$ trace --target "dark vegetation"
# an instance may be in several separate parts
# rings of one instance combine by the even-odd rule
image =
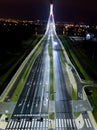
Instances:
[[[25,58],[30,52],[34,47],[40,39],[42,35],[35,35],[36,31],[39,34],[43,34],[45,30],[45,26],[40,26],[42,25],[38,24],[37,25],[33,23],[34,24],[29,23],[17,22],[19,23],[1,21],[0,24],[0,94],[1,94],[7,85],[9,81],[12,77],[22,62]]]
[[[63,27],[63,29],[62,28],[62,26],[60,29],[62,33],[62,30],[64,31],[63,40],[62,39],[63,43],[63,44],[72,62],[76,68],[80,75],[82,79],[91,80],[95,80],[93,81],[97,82],[97,28],[96,30],[95,26],[91,26],[87,28],[78,26],[79,27],[69,27],[67,28]],[[80,36],[85,38],[85,40],[81,41],[71,41],[69,37],[70,36]],[[86,34],[90,34],[91,36],[90,40],[86,40]],[[82,69],[81,67],[82,65]]]
[[[85,40],[81,42],[72,41],[66,36],[62,36],[64,37],[60,39],[63,41],[63,44],[69,56],[69,57],[76,68],[82,79],[91,80],[95,80],[93,81],[97,82],[97,57],[96,58],[97,52],[97,42],[93,41],[89,40],[91,41],[87,41]]]
[[[91,79],[95,79],[93,80],[97,81],[97,42],[91,40],[89,41],[84,40],[83,42],[76,42],[76,44],[73,44],[73,47],[75,51],[77,51],[78,54],[79,52],[78,56],[80,55],[82,56],[78,57],[81,63],[88,75],[90,75]]]

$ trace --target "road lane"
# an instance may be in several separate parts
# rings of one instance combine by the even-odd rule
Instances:
[[[72,107],[71,100],[71,95],[69,95],[65,81],[65,80],[62,67],[63,67],[61,61],[60,55],[60,51],[62,51],[62,50],[57,39],[55,37],[52,41],[52,44],[54,43],[53,41],[56,41],[56,45],[57,46],[53,45],[53,55],[54,71],[54,85],[55,97],[55,101],[56,117],[56,129],[60,130],[64,129],[68,130],[66,129],[70,130],[74,129],[75,130],[77,129],[75,123],[75,121],[73,119]]]
[[[58,130],[77,130],[76,122],[75,121],[74,114],[72,110],[71,93],[71,88],[69,93],[68,91],[66,81],[66,79],[63,73],[63,67],[60,56],[60,51],[62,51],[60,44],[55,31],[55,25],[53,15],[50,15],[50,17],[48,21],[46,39],[44,46],[42,51],[35,61],[33,66],[29,75],[26,83],[19,99],[11,119],[8,124],[6,130],[16,130],[21,129],[30,130],[48,130],[48,126],[49,122],[48,117],[48,111],[50,83],[49,84],[50,78],[49,80],[50,72],[50,59],[48,51],[48,47],[49,43],[51,45],[52,43],[53,58],[53,62],[54,72],[53,70],[54,78],[54,90],[55,110],[55,129]],[[85,122],[84,129],[87,130],[93,130],[91,123],[87,115],[87,113],[83,113],[84,119],[84,124]],[[64,59],[68,58],[64,56]]]

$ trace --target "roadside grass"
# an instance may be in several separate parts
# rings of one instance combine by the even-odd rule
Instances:
[[[74,89],[72,85],[72,100],[77,100],[77,91],[75,90]]]
[[[81,112],[74,112],[74,115],[76,118],[80,116]]]
[[[53,58],[52,47],[49,45],[48,47],[50,59],[50,100],[54,100],[54,82],[53,84],[54,80],[53,69]]]
[[[72,51],[71,49],[70,52],[70,53],[75,64],[76,64],[80,71],[83,75],[85,78],[89,80],[90,78],[89,77],[81,65],[79,61],[75,55]]]
[[[90,103],[93,109],[92,113],[93,113],[94,118],[95,118],[97,124],[97,87],[85,87],[84,89],[86,93]]]
[[[65,62],[65,61],[62,51],[60,51],[60,57],[63,64],[66,65]]]
[[[28,76],[30,72],[30,68],[31,68],[34,62],[34,61],[37,57],[38,56],[42,49],[43,44],[40,46],[39,47],[35,53],[34,54],[30,62],[27,67],[20,80],[11,98],[10,97],[10,101],[17,101],[21,93],[26,81]]]
[[[49,113],[49,119],[54,120],[55,118],[55,113],[53,112],[51,113]]]
[[[62,40],[63,46],[64,46],[71,61],[74,65],[78,71],[79,73],[79,74],[83,75],[84,78],[88,80],[90,80],[91,79],[84,69],[82,65],[81,65],[79,60],[73,51],[73,50],[68,41],[64,36],[60,36],[61,42]]]

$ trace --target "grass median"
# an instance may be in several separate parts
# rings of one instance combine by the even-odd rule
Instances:
[[[48,46],[48,47],[50,59],[50,100],[54,100],[54,82],[52,81],[54,81],[53,68],[53,53],[51,45]]]
[[[54,120],[55,118],[55,113],[53,112],[51,113],[49,113],[49,119]]]

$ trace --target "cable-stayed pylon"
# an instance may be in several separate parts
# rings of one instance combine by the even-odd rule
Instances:
[[[46,33],[49,31],[54,31],[52,32],[56,33],[55,28],[55,24],[53,11],[53,3],[50,3],[50,11],[47,25]]]

